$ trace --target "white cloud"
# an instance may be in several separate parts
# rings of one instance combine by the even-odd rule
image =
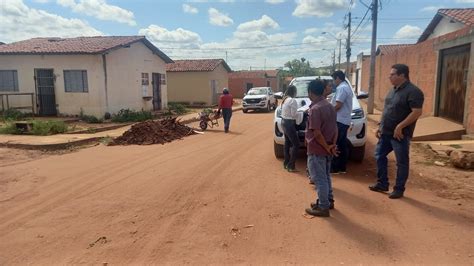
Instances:
[[[273,4],[280,4],[285,2],[287,0],[265,0],[266,3]]]
[[[419,11],[424,12],[435,12],[439,9],[446,8],[443,6],[427,6],[423,8]]]
[[[48,3],[52,0],[32,0],[35,2],[43,4],[46,3]]]
[[[422,33],[422,29],[416,26],[406,25],[401,28],[395,33],[394,38],[399,39],[414,39],[419,37]]]
[[[310,34],[315,33],[320,31],[320,29],[316,28],[309,28],[305,30],[304,33],[304,34],[308,34],[306,35]]]
[[[268,29],[275,29],[279,28],[279,27],[278,23],[273,20],[273,19],[266,15],[264,15],[258,20],[254,20],[250,21],[240,24],[237,28],[238,31],[255,31],[260,30],[262,31]]]
[[[201,37],[197,33],[180,28],[171,31],[165,28],[153,24],[148,27],[139,30],[139,35],[145,35],[147,38],[158,46],[158,48],[162,47],[185,48],[198,48],[201,42],[202,42]]]
[[[121,8],[117,6],[107,4],[106,0],[57,0],[57,3],[64,7],[71,8],[74,12],[94,17],[101,20],[115,21],[120,23],[124,23],[134,27],[137,23],[134,19],[134,15],[131,11]]]
[[[231,25],[233,24],[233,20],[226,14],[219,12],[217,9],[213,8],[209,8],[208,12],[209,16],[209,20],[210,24],[218,26],[226,27]]]
[[[474,3],[474,0],[456,0],[457,3],[461,3],[466,4]]]
[[[228,3],[232,3],[236,1],[234,0],[189,0],[186,2],[199,3],[204,3],[213,2]]]
[[[183,4],[182,6],[183,10],[185,13],[196,14],[198,13],[198,9],[188,4]]]
[[[35,37],[65,37],[92,36],[103,35],[103,33],[95,29],[80,19],[69,19],[41,10],[30,8],[24,4],[22,0],[9,0],[7,5],[0,5],[0,18],[1,24],[0,31],[1,41],[9,43],[16,41],[23,40]],[[21,25],[21,30],[19,30],[19,25]]]
[[[347,1],[343,0],[296,0],[297,5],[295,9],[292,14],[293,16],[300,17],[308,17],[312,16],[321,17],[331,17],[334,13],[332,12],[339,10],[344,9],[348,7]]]

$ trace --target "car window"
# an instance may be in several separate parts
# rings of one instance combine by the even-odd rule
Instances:
[[[262,88],[258,89],[253,89],[249,90],[248,95],[260,95],[267,94],[267,90],[265,88]]]
[[[294,85],[297,89],[297,92],[296,97],[298,98],[302,98],[309,97],[307,87],[308,89],[308,84],[312,81],[310,80],[296,80],[290,85]],[[333,87],[333,92],[335,91],[335,87]],[[331,81],[332,83],[332,79],[328,81]]]

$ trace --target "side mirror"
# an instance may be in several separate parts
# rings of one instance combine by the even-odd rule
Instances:
[[[361,91],[357,96],[357,99],[365,99],[369,98],[369,94],[366,92]]]
[[[283,93],[281,92],[276,92],[275,94],[274,92],[274,97],[277,99],[282,99],[283,97]]]

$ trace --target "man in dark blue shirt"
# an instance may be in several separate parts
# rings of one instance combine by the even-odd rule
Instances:
[[[417,119],[421,116],[424,99],[423,92],[409,80],[409,67],[403,64],[395,64],[392,67],[389,79],[394,87],[388,94],[385,99],[384,109],[380,125],[376,133],[376,135],[379,140],[376,147],[375,156],[377,163],[377,183],[373,185],[369,186],[370,190],[378,192],[385,192],[389,190],[389,186],[387,164],[388,164],[387,155],[393,150],[395,154],[397,163],[397,170],[396,183],[392,192],[388,198],[395,199],[403,197],[409,173],[409,151],[410,141],[413,135]]]

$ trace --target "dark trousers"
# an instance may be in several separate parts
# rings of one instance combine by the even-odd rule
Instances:
[[[232,108],[222,108],[222,114],[224,122],[224,126],[225,132],[228,132],[229,130],[230,122],[232,115]]]
[[[409,173],[409,150],[410,142],[411,138],[406,136],[400,141],[397,140],[391,135],[382,134],[380,139],[378,141],[375,152],[375,157],[377,164],[377,172],[378,184],[380,187],[387,188],[389,187],[388,172],[388,162],[387,155],[392,151],[394,151],[396,159],[397,165],[397,170],[396,183],[393,190],[402,192],[405,191],[405,185],[407,181]]]
[[[338,134],[337,143],[336,141],[337,148],[339,152],[339,155],[333,158],[332,163],[332,170],[333,172],[346,171],[346,166],[348,159],[349,151],[348,153],[347,136],[347,132],[349,128],[349,125],[346,125],[339,122],[337,122]]]
[[[289,119],[282,119],[282,122],[285,140],[284,151],[284,164],[287,168],[291,169],[295,169],[295,163],[299,147],[299,141],[296,128],[296,121]]]

